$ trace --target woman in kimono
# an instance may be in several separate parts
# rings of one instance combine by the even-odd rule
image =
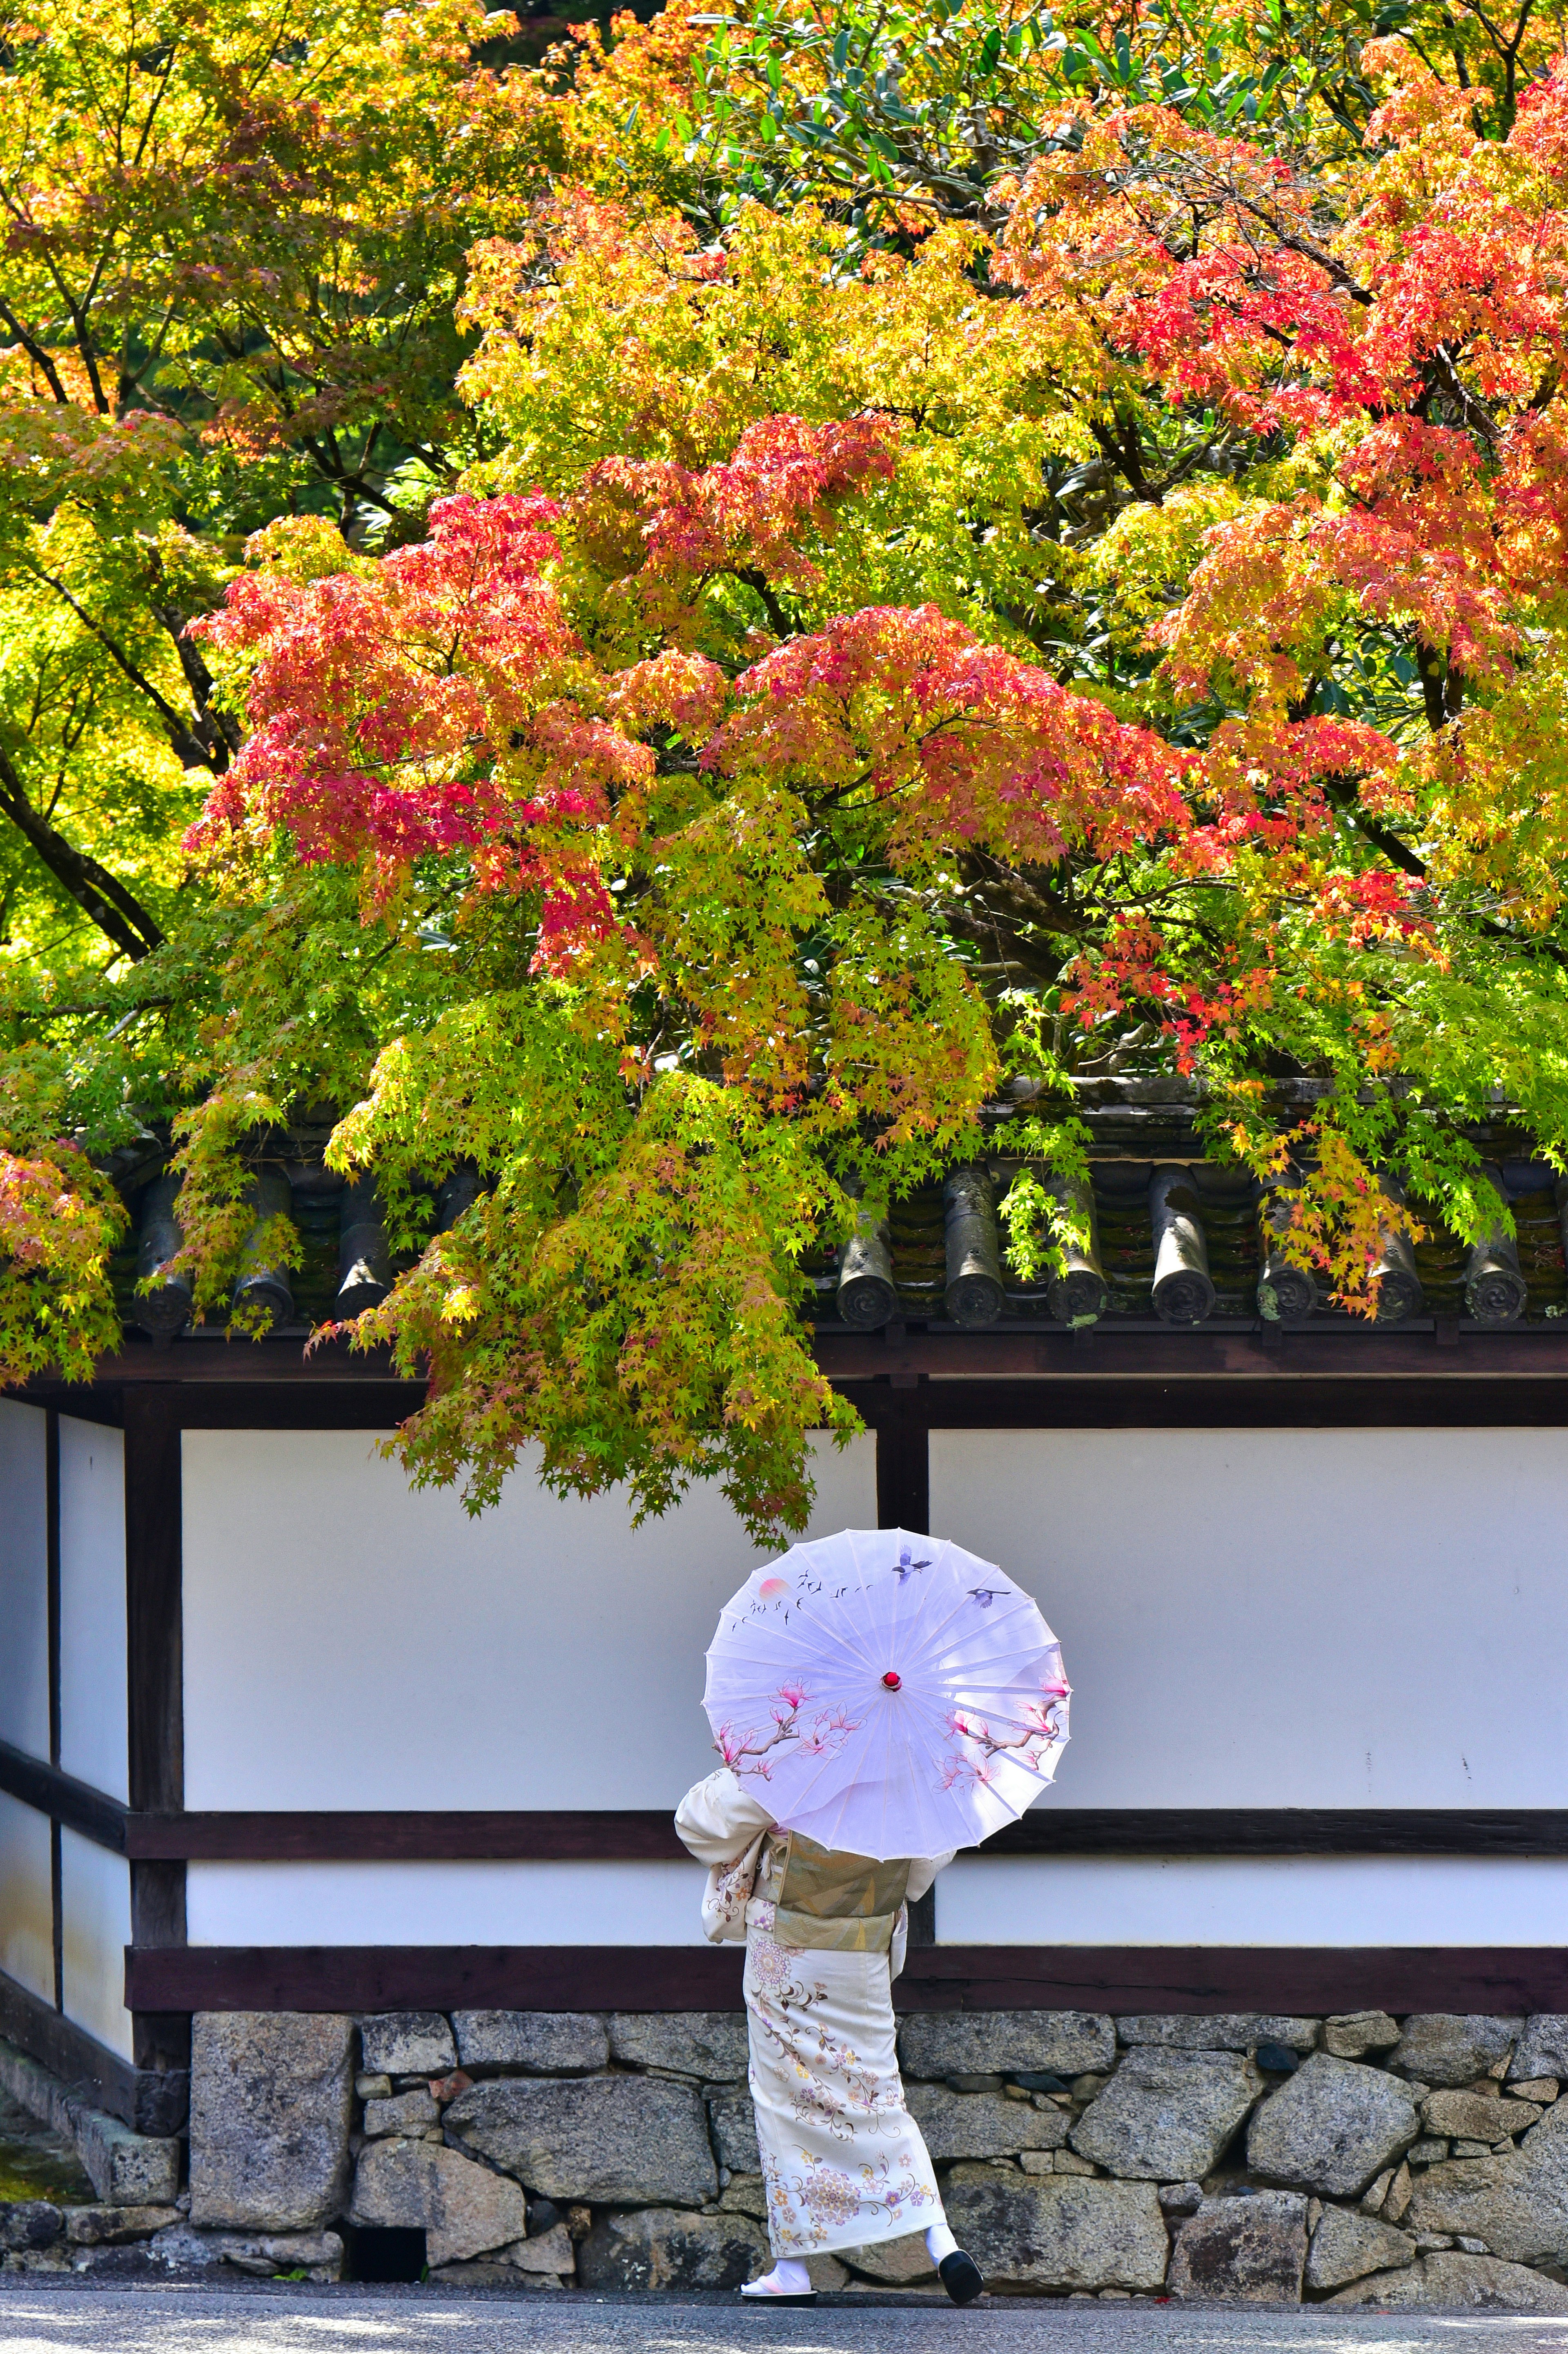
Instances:
[[[942,2283],[954,2303],[967,2304],[982,2291],[982,2277],[947,2224],[928,2152],[906,2104],[896,2060],[890,1981],[903,1967],[907,1901],[924,1895],[950,1856],[881,1862],[824,1849],[800,1834],[779,1829],[771,1815],[726,1766],[688,1792],[676,1813],[676,1830],[692,1855],[710,1867],[704,1929],[713,1941],[744,1938],[750,2055],[748,2076],[757,2122],[774,2269],[742,2290],[743,2296],[794,2297],[812,2295],[806,2256],[906,2236],[920,2227]]]

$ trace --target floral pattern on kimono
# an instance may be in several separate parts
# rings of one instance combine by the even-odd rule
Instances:
[[[772,1935],[774,1906],[756,1900],[748,1909],[746,1994],[751,2031],[750,2085],[756,2113],[771,2246],[776,2256],[820,2252],[897,2237],[941,2215],[939,2196],[925,2143],[907,2110],[896,2065],[886,1955],[781,1946]]]

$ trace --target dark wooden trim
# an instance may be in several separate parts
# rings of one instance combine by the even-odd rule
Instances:
[[[922,1421],[900,1410],[904,1400],[899,1393],[895,1409],[874,1423],[878,1525],[927,1533],[929,1526],[928,1431]]]
[[[895,1997],[901,2009],[1084,2009],[1114,2014],[1251,2010],[1312,2016],[1375,2009],[1401,2016],[1415,2011],[1515,2013],[1556,2009],[1568,1997],[1568,1956],[1560,1948],[1410,1947],[1031,1947],[939,1946],[911,1957]]]
[[[0,1789],[99,1845],[122,1855],[127,1851],[127,1808],[118,1800],[4,1742],[0,1742]]]
[[[130,1799],[132,1809],[178,1810],[183,1804],[183,1737],[181,1553],[182,1495],[180,1424],[168,1386],[131,1391],[125,1397],[125,1483]]]
[[[52,1946],[52,1990],[55,2011],[64,2013],[64,1932],[63,1840],[61,1821],[56,1817],[49,1823],[51,1939]]]
[[[1448,1384],[1525,1377],[1568,1382],[1568,1331],[1561,1323],[1489,1330],[1464,1323],[1436,1332],[1429,1320],[1414,1329],[1335,1323],[1265,1331],[1255,1322],[1181,1330],[1128,1319],[1075,1333],[1061,1327],[998,1326],[977,1331],[819,1331],[814,1343],[818,1364],[833,1382],[1057,1378],[1076,1382],[1135,1377],[1158,1380],[1245,1376],[1281,1388],[1302,1377],[1381,1382],[1393,1378],[1430,1378]]]
[[[126,1948],[126,2004],[134,2010],[291,2009],[362,2012],[406,2008],[484,2008],[574,2010],[616,2009],[641,2010],[740,2009],[744,1955],[740,1947],[608,1947],[363,1946],[243,1948],[188,1946],[146,1952]]]
[[[0,1971],[0,2034],[48,2071],[91,2106],[106,2111],[142,2133],[173,2135],[184,2125],[188,2100],[188,2081],[179,2072],[154,2072],[136,2067]]]
[[[47,1668],[49,1765],[57,1772],[60,1767],[62,1731],[61,1686],[61,1528],[59,1411],[55,1406],[46,1410],[46,1553]],[[49,1825],[52,1990],[55,2010],[64,2012],[64,1921],[62,1829],[60,1816],[54,1814]]]
[[[61,1756],[61,1596],[59,1413],[52,1407],[46,1412],[46,1542],[47,1664],[49,1763],[58,1768]]]
[[[179,1401],[172,1384],[127,1391],[124,1399],[129,1739],[129,1786],[132,1808],[174,1813],[183,1808],[183,1478]],[[137,1947],[165,1948],[183,1946],[186,1934],[186,1872],[181,1860],[132,1858],[130,1872],[131,1935]],[[136,2057],[172,2073],[179,2073],[182,2053],[177,2036],[158,2038],[154,2022],[139,2018],[132,2022]],[[135,2006],[163,2012],[169,2005]],[[188,2042],[182,2054],[188,2071]]]
[[[836,1384],[874,1427],[895,1415],[929,1428],[987,1429],[1052,1428],[1372,1428],[1568,1426],[1568,1380],[1513,1378],[1491,1380],[1315,1378],[1272,1384],[1247,1376],[1186,1379],[1085,1379],[923,1380],[906,1393],[850,1381]]]
[[[894,1997],[900,2010],[1081,2009],[1117,2013],[1251,2009],[1319,2016],[1354,2009],[1522,2012],[1568,2009],[1568,1956],[1556,1948],[1230,1948],[938,1946],[912,1949]],[[652,2010],[742,2009],[742,1956],[738,1947],[334,1947],[299,1948],[190,1947],[148,1952],[126,1949],[126,2000],[133,2009],[335,2010],[477,2008]]]
[[[671,1809],[649,1810],[478,1812],[221,1812],[131,1816],[126,1829],[126,1851],[134,1858],[282,1861],[300,1861],[596,1860],[615,1861],[689,1860],[674,1831]]]
[[[668,1809],[514,1812],[202,1812],[120,1816],[123,1851],[137,1861],[686,1861]],[[1558,1857],[1568,1854],[1568,1809],[1073,1808],[1045,1805],[991,1837],[980,1851],[988,1855],[1037,1857],[1064,1855],[1185,1856],[1352,1855]]]
[[[1568,1855],[1568,1809],[1198,1808],[1077,1808],[1045,1806],[1033,1809],[984,1842],[985,1855],[1048,1857],[1060,1855],[1194,1856],[1342,1855],[1559,1857]]]

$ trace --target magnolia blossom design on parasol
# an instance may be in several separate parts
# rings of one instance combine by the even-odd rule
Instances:
[[[1051,1779],[1066,1738],[1069,1693],[1060,1647],[1033,1599],[998,1569],[948,1541],[885,1530],[847,1532],[799,1547],[755,1572],[724,1610],[708,1654],[705,1704],[719,1754],[781,1823],[830,1848],[880,1860],[933,1855],[976,1843],[1019,1816]]]

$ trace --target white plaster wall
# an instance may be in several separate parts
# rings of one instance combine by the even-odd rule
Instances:
[[[0,1400],[0,1738],[40,1758],[48,1757],[48,1597],[45,1411],[15,1401]]]
[[[1568,1431],[1398,1430],[932,1432],[931,1528],[1000,1564],[1034,1594],[1060,1638],[1073,1685],[1072,1740],[1044,1805],[1074,1807],[1563,1808],[1568,1800]]]
[[[187,1933],[192,1945],[565,1945],[702,1946],[700,1909],[705,1874],[693,1862],[493,1862],[244,1864],[194,1862],[187,1869]]]
[[[1568,1944],[1568,1861],[1502,1858],[1014,1859],[979,1857],[953,1863],[937,1882],[937,1932],[938,1943],[1135,1946],[1561,1946]]]
[[[51,2005],[54,1995],[49,1819],[5,1794],[0,1794],[0,1971]]]
[[[63,2007],[65,2015],[111,2049],[128,2058],[133,2057],[131,2017],[123,2006],[124,1949],[131,1940],[130,1866],[124,1860],[67,1829],[62,1832],[62,1884]]]
[[[623,1497],[558,1502],[522,1468],[493,1511],[471,1520],[454,1491],[411,1491],[397,1466],[378,1458],[371,1432],[187,1431],[183,1437],[185,1805],[194,1809],[665,1808],[715,1765],[701,1702],[705,1652],[722,1606],[758,1559],[719,1491],[705,1487],[664,1518],[634,1531]],[[874,1440],[867,1435],[844,1450],[819,1449],[814,1532],[875,1524]]]
[[[61,1765],[66,1771],[122,1800],[128,1799],[127,1658],[123,1437],[120,1431],[62,1416],[59,1423],[61,1601]]]

